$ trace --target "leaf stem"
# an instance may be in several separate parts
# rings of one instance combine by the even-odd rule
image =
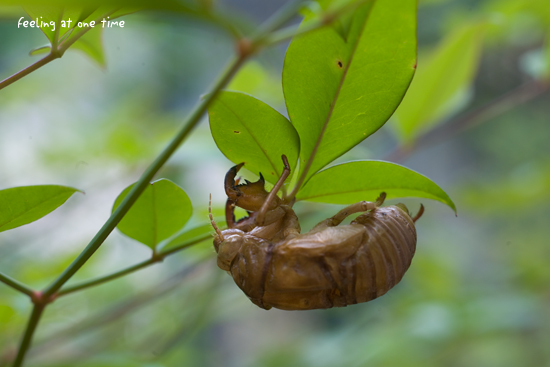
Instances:
[[[129,193],[78,257],[66,268],[61,275],[50,284],[41,294],[42,299],[49,299],[76,273],[101,245],[145,189],[157,172],[172,155],[194,127],[197,125],[208,106],[251,54],[243,53],[231,61],[225,71],[214,84],[210,91],[196,106],[187,118],[182,128],[161,153],[145,171]],[[40,311],[35,308],[24,335],[18,354],[16,367],[20,365],[28,348],[41,313],[46,304],[42,304]]]
[[[296,15],[298,10],[305,4],[305,0],[291,0],[278,9],[275,13],[260,25],[257,29],[251,36],[252,40],[261,35],[266,35],[282,26]]]
[[[45,57],[5,79],[0,82],[0,90],[19,80],[25,76],[33,72],[41,67],[58,58],[61,58],[66,50],[88,31],[92,28],[85,28],[83,29],[73,37],[69,37],[69,39],[65,42],[60,45],[58,44],[59,40],[58,39],[59,35],[58,32],[59,28],[58,26],[52,45],[50,53]],[[110,15],[115,11],[107,13],[103,17]],[[104,19],[102,18],[98,18],[99,20]]]
[[[106,276],[95,279],[61,289],[57,294],[58,297],[72,293],[81,290],[113,280],[141,269],[149,266],[159,261],[161,261],[153,257],[152,258]]]
[[[18,291],[27,295],[32,298],[34,296],[35,292],[35,291],[30,288],[22,283],[4,274],[0,273],[0,282],[1,282],[9,286]]]
[[[56,50],[58,47],[59,41],[59,37],[61,25],[61,23],[63,16],[63,9],[59,14],[58,19],[56,25],[54,36],[53,40],[51,44],[51,50]]]
[[[26,353],[30,346],[32,338],[46,304],[35,303],[30,317],[24,334],[16,357],[13,367],[18,367],[22,366]]]
[[[182,243],[182,244],[173,247],[166,251],[161,251],[157,256],[161,257],[163,259],[166,257],[185,249],[192,246],[200,243],[204,241],[209,239],[213,239],[213,238],[212,234],[208,233],[208,234],[198,238],[192,241]]]
[[[326,26],[330,25],[342,15],[355,9],[365,3],[366,3],[372,0],[362,0],[360,1],[355,1],[326,12],[319,17],[319,19],[310,21],[309,23],[298,26],[289,26],[276,31],[271,32],[261,39],[261,42],[265,45],[270,45],[286,41],[294,37],[298,37]]]
[[[80,255],[73,262],[53,283],[44,290],[44,294],[49,297],[62,287],[80,268],[93,254],[97,250],[120,221],[147,186],[158,171],[177,149],[179,146],[197,124],[209,105],[240,67],[246,59],[247,55],[235,58],[230,63],[226,70],[216,82],[209,92],[196,106],[186,120],[182,128],[162,152],[145,171],[122,202]]]
[[[111,274],[95,279],[71,286],[63,288],[56,294],[59,297],[101,284],[121,277],[162,261],[168,256],[213,237],[209,234],[189,242],[186,242],[174,247],[167,251],[158,253],[149,259]]]
[[[50,335],[46,335],[43,339],[37,341],[31,353],[34,357],[39,358],[45,353],[51,353],[52,349],[71,340],[77,335],[83,332],[99,328],[129,315],[136,310],[152,301],[156,300],[172,291],[179,286],[183,284],[188,277],[194,274],[209,257],[202,257],[191,264],[187,265],[175,274],[162,280],[156,284],[129,297],[112,304],[106,309],[96,312],[82,320],[72,325],[57,331]]]
[[[19,80],[25,76],[29,74],[59,57],[51,53],[43,58],[37,61],[31,65],[23,69],[9,77],[5,79],[0,82],[0,90]]]

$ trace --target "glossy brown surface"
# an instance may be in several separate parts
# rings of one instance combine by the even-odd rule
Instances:
[[[318,225],[308,233],[301,234],[296,216],[290,207],[280,206],[286,211],[282,218],[268,226],[255,228],[248,233],[237,229],[229,229],[222,232],[223,242],[218,236],[215,240],[219,267],[230,272],[236,283],[255,304],[265,309],[273,307],[288,310],[304,310],[345,306],[368,301],[383,295],[400,281],[410,264],[416,248],[416,232],[414,224],[408,213],[397,206],[380,207],[360,215],[349,225],[337,225],[349,214],[344,210]],[[362,202],[355,205],[375,205],[371,203]]]
[[[288,161],[283,154],[282,158],[284,166],[281,176],[271,192],[265,190],[263,178],[254,183],[248,181],[240,186],[235,178],[237,173],[244,163],[232,167],[225,176],[225,188],[227,196],[226,216],[229,229],[222,231],[217,227],[210,211],[210,219],[215,230],[214,247],[218,254],[217,263],[220,268],[229,272],[238,286],[258,306],[265,309],[276,308],[288,310],[303,310],[341,307],[374,299],[384,294],[402,279],[411,262],[416,246],[416,233],[414,222],[422,215],[423,207],[414,219],[409,216],[407,208],[401,203],[395,206],[381,207],[387,195],[383,191],[375,202],[361,201],[344,208],[333,216],[319,223],[308,233],[302,235],[299,222],[291,204],[276,195],[290,173]],[[234,211],[236,205],[249,211],[248,217],[235,222]],[[340,225],[345,218],[354,213],[363,213],[348,225]]]

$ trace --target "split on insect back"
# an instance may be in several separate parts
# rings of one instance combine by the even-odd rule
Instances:
[[[228,194],[227,217],[228,229],[220,231],[211,218],[216,234],[214,241],[218,266],[231,274],[235,282],[254,303],[264,309],[276,308],[288,310],[304,310],[340,307],[372,300],[384,294],[399,282],[410,264],[416,248],[416,233],[414,222],[422,215],[423,207],[413,219],[404,204],[382,207],[386,195],[382,192],[375,202],[362,201],[348,206],[329,218],[319,223],[307,233],[301,235],[299,221],[291,206],[276,195],[290,171],[283,155],[284,166],[283,174],[271,192],[265,190],[262,179],[254,183],[236,184],[235,179],[236,174],[243,164],[232,167],[226,175],[225,186]],[[250,212],[248,217],[238,221],[234,221],[233,212],[236,205]],[[348,225],[340,225],[345,218],[354,213],[363,213]]]

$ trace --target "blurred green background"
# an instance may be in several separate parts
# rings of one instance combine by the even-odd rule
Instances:
[[[442,203],[423,201],[427,211],[418,223],[418,248],[413,263],[402,282],[380,299],[347,308],[301,312],[259,309],[250,302],[227,275],[216,267],[214,250],[208,241],[168,258],[164,262],[121,279],[61,298],[46,309],[27,360],[27,366],[452,366],[550,366],[550,108],[548,88],[549,63],[550,9],[547,0],[512,1],[504,0],[433,0],[419,2],[419,72],[426,73],[438,49],[465,26],[482,23],[447,61],[449,67],[436,76],[430,87],[436,96],[462,67],[467,69],[456,90],[436,115],[429,100],[422,106],[424,130],[438,129],[441,133],[428,140],[405,138],[398,124],[411,115],[401,111],[378,132],[339,159],[392,159],[433,179],[453,198],[458,210],[458,218]],[[0,270],[36,289],[47,285],[76,257],[108,217],[116,196],[136,179],[177,130],[189,110],[216,77],[234,51],[232,36],[215,23],[167,12],[140,12],[124,17],[126,27],[106,29],[103,35],[106,64],[103,68],[79,51],[72,51],[0,92],[0,188],[39,184],[62,184],[84,190],[56,211],[37,222],[0,234]],[[208,194],[212,192],[215,214],[221,215],[224,202],[223,175],[233,165],[220,153],[211,137],[206,118],[157,176],[171,179],[187,191],[195,208],[190,226],[207,221]],[[286,44],[263,51],[243,68],[229,87],[255,95],[286,115],[280,80]],[[20,7],[3,7],[0,13],[0,78],[7,77],[38,59],[27,52],[47,42],[40,29],[17,29],[17,19],[25,14]],[[149,248],[115,232],[70,283],[108,274],[148,258]],[[27,298],[0,283],[0,366],[13,357],[31,308]],[[221,13],[248,28],[270,16],[284,1],[222,0],[214,5]],[[295,206],[305,232],[315,223],[337,212],[339,206],[299,203]],[[457,132],[444,124],[488,104],[494,108],[476,120],[468,119]],[[464,50],[474,43],[479,51],[464,61]],[[404,201],[415,212],[420,200],[408,199]],[[509,97],[499,104],[493,101],[510,91]]]

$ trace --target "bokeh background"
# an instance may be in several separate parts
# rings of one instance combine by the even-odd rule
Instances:
[[[479,43],[479,57],[473,59],[471,78],[465,78],[458,97],[452,99],[434,124],[437,134],[404,147],[395,118],[337,162],[354,159],[390,159],[430,177],[450,195],[458,208],[458,217],[441,203],[422,200],[427,212],[417,224],[419,249],[403,281],[381,299],[340,309],[299,312],[260,309],[253,305],[215,264],[215,252],[208,241],[166,259],[160,264],[109,283],[61,298],[47,308],[28,356],[27,366],[401,366],[550,366],[550,96],[548,92],[550,9],[547,0],[433,0],[419,2],[419,71],[455,31],[475,21],[484,24],[483,29],[467,41]],[[0,234],[0,270],[36,289],[48,285],[80,252],[108,217],[115,197],[134,181],[179,128],[185,116],[235,52],[232,36],[215,23],[167,12],[143,12],[125,16],[126,27],[106,29],[103,35],[106,62],[103,68],[79,51],[72,51],[0,92],[0,188],[38,184],[62,184],[84,190],[53,213],[34,223]],[[216,149],[206,118],[157,176],[171,179],[187,191],[195,208],[190,226],[207,222],[208,193],[212,193],[216,214],[221,214],[225,196],[222,183],[225,172],[233,165]],[[263,51],[242,69],[228,88],[248,92],[285,113],[281,84],[281,72],[287,43]],[[28,51],[47,42],[39,29],[17,29],[17,19],[26,13],[14,6],[0,8],[0,78],[7,77],[38,59]],[[110,273],[148,258],[151,249],[115,232],[74,278],[72,283]],[[27,298],[0,283],[0,365],[6,364],[15,351],[31,309]],[[248,29],[274,13],[285,1],[221,0],[213,5]],[[296,207],[304,230],[339,210],[338,206],[298,203]],[[405,199],[414,212],[421,200]]]

